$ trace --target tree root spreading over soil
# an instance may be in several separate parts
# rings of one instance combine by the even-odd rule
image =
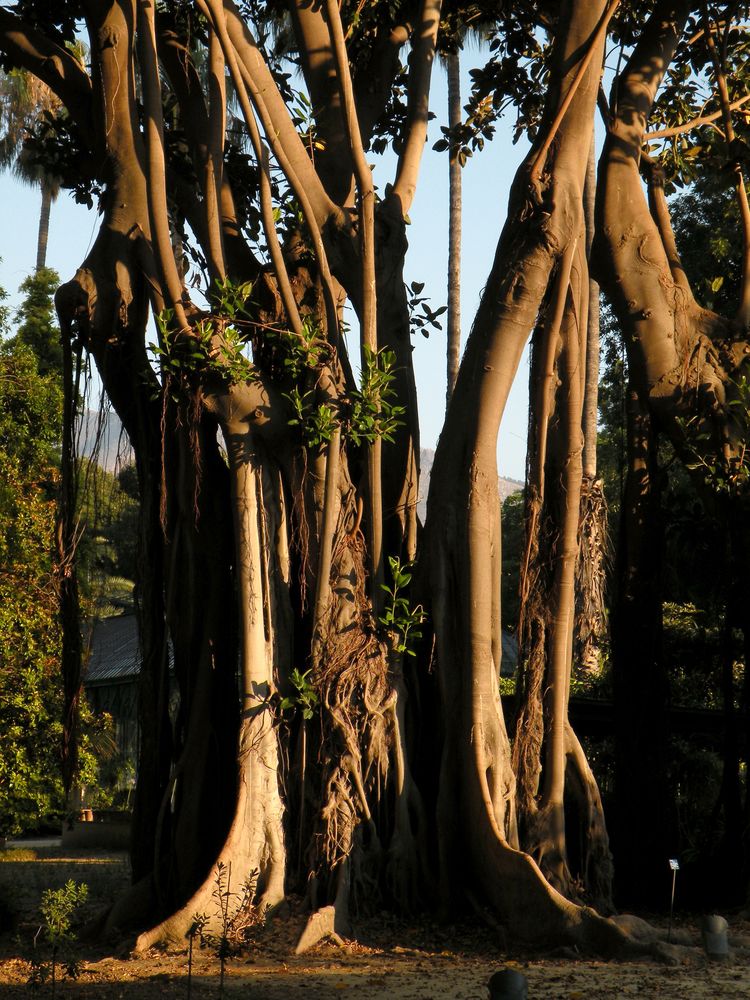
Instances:
[[[380,1000],[385,989],[393,1000],[484,1000],[490,975],[508,965],[519,968],[529,980],[529,996],[555,1000],[605,1000],[633,996],[674,1000],[712,1000],[750,995],[750,919],[730,920],[730,957],[723,963],[709,963],[700,948],[698,928],[693,922],[678,920],[671,939],[693,945],[660,945],[657,954],[623,961],[594,960],[567,949],[527,952],[505,939],[502,927],[472,919],[452,926],[416,919],[406,922],[385,915],[359,921],[351,930],[358,940],[325,941],[301,957],[293,953],[307,914],[289,904],[265,927],[257,925],[242,953],[228,958],[224,996],[241,998],[328,1000],[356,988],[357,1000]],[[38,904],[43,888],[58,887],[69,878],[90,883],[86,919],[128,881],[128,865],[123,855],[104,852],[99,858],[61,857],[59,849],[35,861],[0,865],[0,898],[15,907],[14,927],[0,932],[0,995],[5,1000],[27,1000],[31,942],[39,925]],[[138,956],[127,953],[132,942],[119,941],[107,952],[99,945],[79,944],[82,971],[77,981],[65,980],[59,994],[77,1000],[177,1000],[187,997],[187,945],[173,952],[151,950]],[[192,1000],[218,997],[219,961],[213,951],[195,946],[193,959]],[[638,918],[622,917],[632,938],[655,925],[664,932],[664,921],[640,922]]]
[[[634,996],[681,1000],[714,1000],[718,997],[747,996],[750,991],[750,922],[732,924],[733,954],[722,964],[709,963],[698,948],[676,950],[671,962],[642,959],[624,962],[587,960],[571,954],[530,955],[503,947],[494,931],[474,925],[446,926],[404,924],[384,918],[367,921],[356,929],[366,944],[348,942],[322,944],[304,956],[294,956],[294,941],[299,928],[297,920],[275,921],[272,927],[261,932],[245,954],[227,960],[225,997],[260,997],[269,1000],[303,997],[309,1000],[328,1000],[355,989],[358,1000],[376,1000],[386,989],[393,1000],[438,1000],[442,998],[485,999],[487,981],[496,970],[509,966],[520,969],[529,981],[529,997],[601,1000]],[[62,987],[66,997],[97,1000],[182,998],[187,995],[187,952],[150,951],[137,957],[121,958],[97,955],[83,949],[86,958],[79,981],[66,981]],[[0,993],[9,1000],[28,996],[28,963],[15,956],[6,938],[0,960]],[[196,949],[194,954],[192,998],[217,997],[220,963],[209,951]],[[697,930],[688,928],[697,942]]]

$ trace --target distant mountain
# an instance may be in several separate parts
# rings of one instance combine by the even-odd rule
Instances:
[[[79,455],[87,458],[96,457],[97,464],[109,472],[128,464],[134,460],[133,451],[117,414],[111,409],[101,414],[93,410],[86,410],[80,419],[77,429],[77,450]]]
[[[434,450],[422,448],[420,452],[420,463],[421,467],[420,478],[420,496],[418,506],[418,514],[424,524],[426,513],[426,503],[429,486],[431,471],[435,455]],[[524,483],[518,480],[502,477],[498,477],[498,486],[501,502],[511,495],[524,489]]]

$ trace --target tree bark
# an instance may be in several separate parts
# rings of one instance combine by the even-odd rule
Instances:
[[[580,56],[604,14],[605,4],[573,3],[564,10],[556,57],[565,70],[560,77],[560,89],[551,92],[544,125],[556,127],[555,144],[546,146],[544,170],[548,181],[538,204],[528,186],[530,169],[538,167],[545,140],[545,127],[514,182],[509,215],[466,350],[445,430],[438,445],[428,502],[428,542],[445,738],[441,767],[438,821],[445,896],[455,889],[449,864],[463,845],[474,878],[522,936],[541,936],[577,926],[579,911],[551,889],[529,857],[517,851],[513,777],[510,750],[499,700],[500,626],[494,581],[500,579],[500,536],[496,454],[497,431],[509,389],[552,277],[564,254],[583,236],[582,197],[588,152],[598,80],[602,40],[598,35],[598,50],[571,95]],[[538,893],[536,920],[526,922],[509,902],[523,893]],[[488,872],[500,877],[505,888],[499,892]],[[568,110],[555,121],[556,112],[564,102]],[[456,817],[456,800],[462,805]]]
[[[461,189],[462,169],[454,143],[449,146],[449,228],[448,273],[447,350],[447,374],[446,411],[449,405],[458,375],[460,356],[461,326],[460,304],[462,201]],[[460,67],[460,56],[458,51],[446,54],[448,94],[449,129],[453,130],[461,124]]]
[[[43,178],[41,184],[41,206],[38,233],[36,263],[36,270],[38,271],[46,266],[47,249],[48,241],[51,206],[54,197],[52,186]]]

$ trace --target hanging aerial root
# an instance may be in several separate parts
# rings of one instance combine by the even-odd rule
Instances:
[[[548,633],[550,628],[549,599],[552,555],[554,550],[553,524],[534,489],[527,498],[525,517],[526,549],[520,585],[519,642],[519,662],[523,665],[519,678],[519,708],[512,754],[513,769],[517,780],[517,803],[522,835],[525,819],[535,813],[541,771],[542,749],[545,733],[544,710],[544,696]]]
[[[323,803],[313,838],[315,883],[323,901],[336,895],[340,921],[345,920],[340,894],[342,866],[346,866],[347,904],[375,903],[381,896],[384,884],[396,900],[412,899],[415,893],[402,890],[405,876],[395,874],[414,855],[408,803],[414,816],[418,813],[413,782],[405,764],[403,720],[399,705],[405,697],[400,670],[374,616],[366,589],[365,550],[360,531],[337,531],[332,558],[332,600],[319,626],[319,639],[313,677],[323,713],[323,742],[318,755],[323,764],[320,777]],[[351,512],[342,510],[342,520],[357,512],[352,502]],[[394,870],[395,883],[387,877],[390,863]]]
[[[576,568],[576,605],[574,670],[587,677],[597,677],[601,671],[600,647],[606,632],[606,613],[605,606],[607,569],[610,555],[607,528],[607,508],[602,481],[585,477],[582,484],[579,525],[579,544]]]

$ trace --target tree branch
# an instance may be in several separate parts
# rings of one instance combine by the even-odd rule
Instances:
[[[400,68],[400,50],[409,41],[409,29],[407,25],[397,25],[377,37],[371,49],[370,60],[353,68],[354,84],[360,129],[363,143],[368,148],[374,126],[386,107],[393,82]]]
[[[692,300],[693,292],[682,264],[677,247],[664,188],[664,178],[663,171],[657,162],[642,151],[641,156],[641,164],[647,179],[648,196],[651,215],[658,229],[666,254],[673,280]]]
[[[549,150],[562,121],[570,106],[576,91],[583,80],[594,53],[598,50],[598,44],[605,34],[608,25],[618,5],[621,0],[610,0],[580,62],[578,68],[565,96],[559,106],[542,144],[532,164],[529,176],[529,183],[534,188],[538,187],[541,173],[544,168]]]
[[[316,167],[326,189],[333,200],[341,206],[350,202],[353,185],[353,167],[344,121],[341,90],[337,76],[328,27],[322,13],[322,5],[312,5],[306,0],[290,0],[289,5],[303,72],[312,103],[313,111],[323,149],[316,155]]]
[[[223,280],[226,274],[221,222],[220,195],[223,177],[224,146],[226,131],[226,91],[225,62],[221,46],[213,29],[209,38],[209,144],[207,161],[205,165],[205,180],[206,218],[209,238],[210,258],[215,276]]]
[[[690,131],[703,125],[711,123],[722,117],[724,113],[723,109],[711,114],[700,116],[682,124],[669,128],[646,132],[644,136],[644,142],[648,142],[662,138],[669,138]],[[750,94],[749,94],[729,104],[729,110],[731,111],[739,108],[750,100]]]
[[[593,257],[624,330],[634,383],[657,404],[660,398],[671,399],[679,389],[681,356],[691,350],[694,302],[675,282],[662,230],[646,204],[639,172],[646,123],[659,87],[675,51],[688,16],[689,4],[684,0],[665,0],[659,3],[643,29],[640,40],[616,83],[618,95],[617,113],[610,125],[600,163],[596,213],[596,233]],[[701,312],[701,324],[707,318]]]
[[[95,143],[92,128],[92,88],[90,79],[81,64],[72,53],[52,42],[20,18],[0,7],[0,49],[20,68],[27,70],[44,82],[59,98],[75,121],[93,150]]]
[[[240,103],[258,164],[261,218],[268,247],[284,307],[291,327],[298,336],[302,334],[302,324],[280,244],[274,220],[268,154],[262,142],[236,53],[228,36],[224,9],[220,5],[212,6],[199,0],[199,4],[222,48]]]
[[[744,331],[750,329],[750,205],[745,184],[741,162],[735,158],[733,165],[735,177],[735,194],[741,221],[743,237],[742,276],[741,295],[737,318]],[[732,157],[732,148],[735,138],[723,56],[718,51],[711,26],[706,15],[705,36],[706,46],[713,64],[721,109],[725,135],[730,157]]]
[[[399,162],[393,193],[401,200],[403,214],[407,215],[414,199],[419,169],[427,135],[431,73],[434,60],[441,9],[441,0],[423,0],[416,37],[410,59],[409,91],[406,138]]]
[[[285,103],[259,49],[232,0],[223,0],[228,35],[237,54],[250,95],[270,146],[280,166],[292,184],[298,197],[299,190],[304,190],[306,199],[313,211],[317,223],[320,228],[339,213],[337,207],[327,194],[312,164],[292,121]],[[210,0],[210,8],[215,12],[217,0]]]
[[[143,89],[145,118],[144,129],[146,140],[149,181],[147,188],[153,240],[155,246],[157,263],[170,307],[174,310],[175,319],[180,331],[188,331],[189,327],[182,299],[182,283],[176,266],[170,232],[167,205],[165,157],[164,153],[161,90],[158,71],[154,9],[150,0],[141,0],[138,7],[138,49]]]
[[[375,196],[372,173],[365,156],[357,117],[347,51],[337,0],[326,0],[325,6],[339,88],[343,97],[343,109],[350,154],[354,164],[358,195],[362,298],[361,303],[361,361],[363,373],[368,363],[375,363],[378,348],[377,335],[377,310],[374,229]],[[369,547],[372,568],[371,597],[376,613],[381,603],[381,585],[383,580],[382,531],[383,516],[381,470],[382,440],[378,436],[367,448],[368,479],[370,506],[368,522],[370,530]]]
[[[222,179],[223,145],[225,126],[225,98],[223,92],[223,67],[212,72],[212,55],[209,55],[209,89],[212,107],[209,116],[200,80],[186,43],[173,24],[168,23],[165,14],[157,14],[158,42],[159,59],[168,76],[179,104],[181,122],[191,146],[203,200],[202,205],[195,197],[192,204],[193,214],[197,208],[203,217],[200,232],[196,232],[205,252],[211,280],[224,277],[226,270],[222,237],[219,201]],[[208,43],[210,51],[212,34]]]

